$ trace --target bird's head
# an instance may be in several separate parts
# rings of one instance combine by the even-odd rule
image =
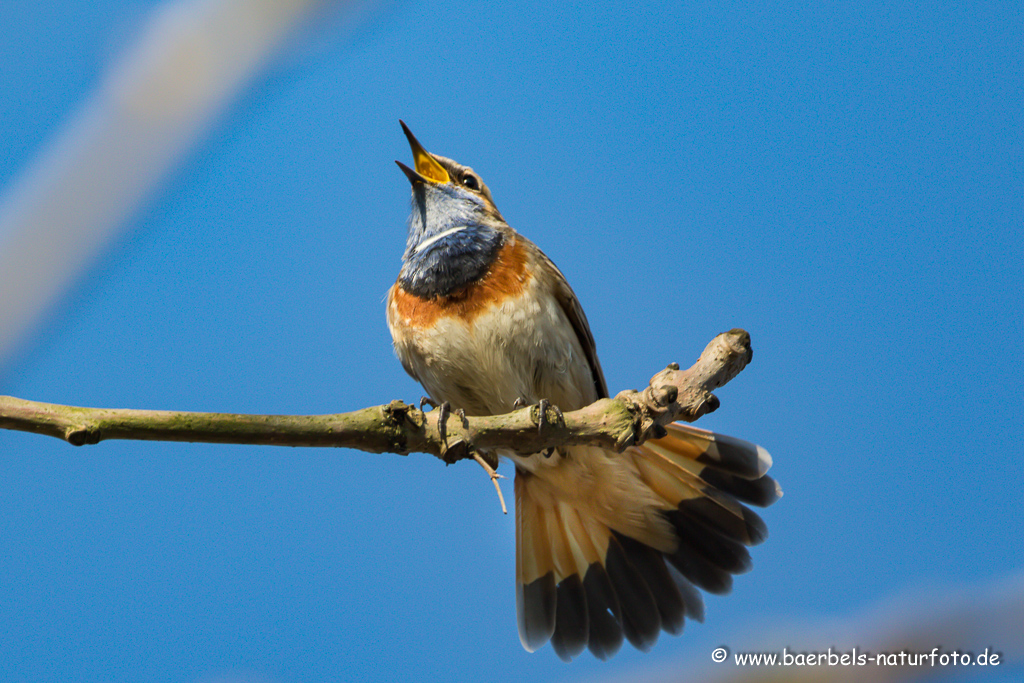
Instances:
[[[400,122],[412,149],[415,169],[396,161],[412,185],[412,202],[407,243],[400,278],[409,291],[419,290],[429,296],[444,294],[454,286],[463,286],[483,273],[500,247],[509,228],[495,206],[489,189],[473,170],[450,159],[429,153],[418,141],[404,122]]]

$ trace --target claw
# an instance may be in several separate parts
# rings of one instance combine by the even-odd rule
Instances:
[[[419,402],[419,408],[422,413],[424,405],[429,405],[433,408],[438,408],[438,403],[434,401],[434,400],[427,396],[422,396]]]
[[[451,410],[449,402],[445,401],[438,406],[438,429],[441,442],[444,443],[447,441],[447,435],[446,422]]]
[[[528,405],[527,401],[521,397],[517,397],[513,404],[513,411],[526,406]]]

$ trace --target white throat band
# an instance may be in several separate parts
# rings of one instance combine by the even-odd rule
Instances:
[[[413,251],[414,254],[421,252],[439,240],[444,238],[452,234],[465,230],[467,226],[461,226],[448,229],[423,241],[417,245]]]

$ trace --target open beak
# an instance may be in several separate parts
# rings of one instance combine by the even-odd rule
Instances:
[[[396,159],[396,163],[406,175],[412,184],[428,182],[438,184],[450,182],[450,177],[446,169],[437,162],[421,145],[404,122],[400,120],[400,123],[412,149],[415,167],[415,171]]]

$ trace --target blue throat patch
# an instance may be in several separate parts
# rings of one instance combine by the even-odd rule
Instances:
[[[408,240],[399,277],[400,286],[407,292],[423,298],[432,298],[448,295],[471,284],[486,273],[503,242],[502,233],[492,225],[493,219],[485,213],[482,201],[457,187],[446,185],[420,185],[414,188]]]

